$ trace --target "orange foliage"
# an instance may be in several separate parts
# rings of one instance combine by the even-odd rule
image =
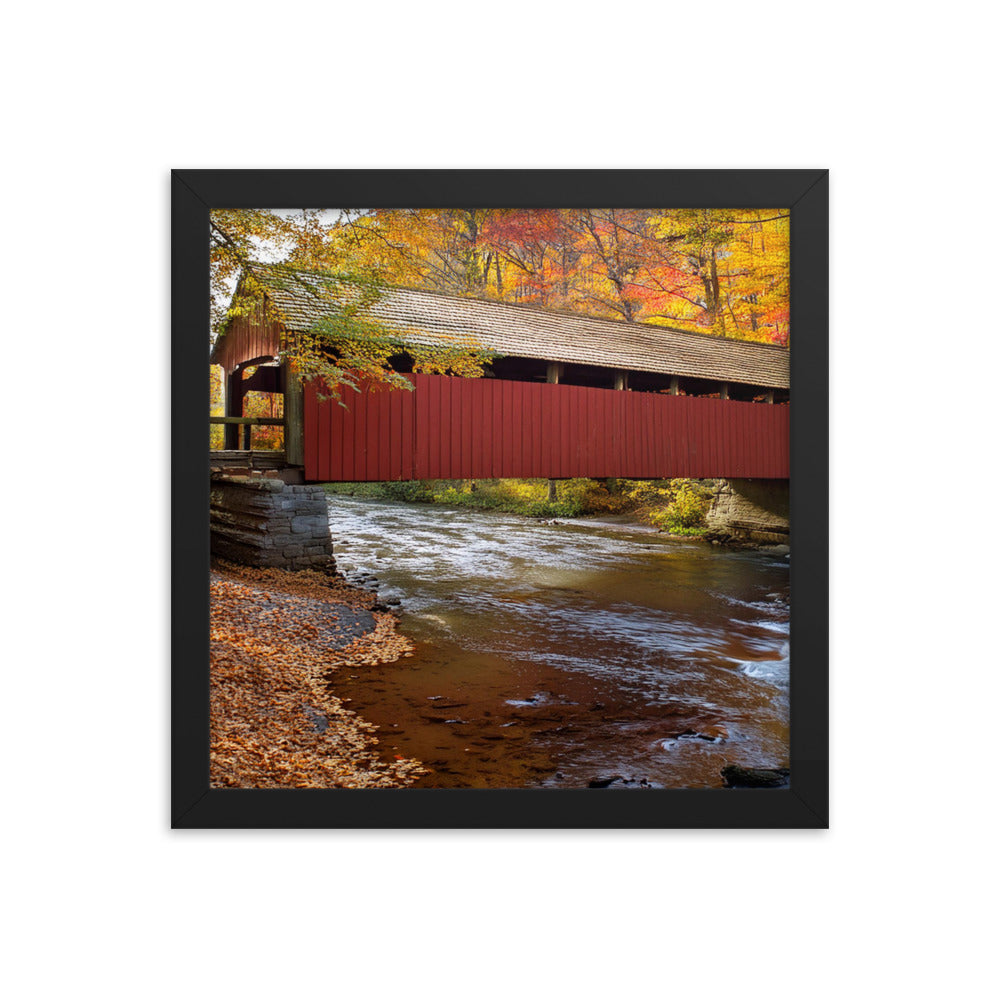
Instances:
[[[391,283],[449,293],[576,310],[593,315],[665,325],[751,340],[788,343],[789,210],[551,209],[380,209],[361,213],[341,212],[329,235],[328,254]]]

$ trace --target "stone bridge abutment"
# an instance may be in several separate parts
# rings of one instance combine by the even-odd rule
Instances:
[[[718,480],[710,508],[706,516],[708,531],[706,537],[713,541],[755,544],[787,544],[789,540],[789,481],[785,479],[762,479],[733,478]]]
[[[280,478],[231,476],[213,473],[210,491],[211,550],[213,555],[245,565],[293,570],[312,569],[325,571],[334,568],[326,495],[321,486],[285,484]]]

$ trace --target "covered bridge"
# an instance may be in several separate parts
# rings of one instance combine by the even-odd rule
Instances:
[[[415,391],[366,388],[359,394],[344,392],[344,406],[321,400],[313,387],[301,385],[276,357],[289,338],[309,332],[331,307],[312,290],[323,278],[310,272],[279,273],[263,267],[253,270],[282,320],[268,319],[264,303],[233,317],[213,348],[210,361],[223,367],[226,377],[227,452],[241,455],[237,433],[247,390],[284,393],[285,452],[278,460],[303,469],[306,481],[521,477],[566,478],[575,476],[649,478],[678,476],[788,478],[789,353],[785,348],[692,333],[663,326],[618,322],[566,312],[391,287],[369,312],[409,345],[474,346],[498,354],[481,380],[412,373],[412,360],[404,348],[393,360],[396,370],[407,373]],[[257,368],[251,378],[243,378],[249,366]]]

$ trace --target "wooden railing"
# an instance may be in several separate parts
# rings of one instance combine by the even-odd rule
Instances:
[[[251,439],[252,426],[284,426],[285,422],[284,417],[246,417],[210,416],[210,424],[219,424],[227,426],[237,426],[237,447],[239,443],[239,432],[242,428],[243,444],[243,450],[251,451]]]

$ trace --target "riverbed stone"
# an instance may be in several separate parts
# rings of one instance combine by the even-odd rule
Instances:
[[[720,773],[728,787],[778,787],[788,784],[790,773],[788,768],[746,768],[731,764],[722,768]]]
[[[609,788],[613,783],[624,780],[621,775],[615,775],[604,777],[596,777],[590,780],[588,784],[588,788],[597,789]]]

